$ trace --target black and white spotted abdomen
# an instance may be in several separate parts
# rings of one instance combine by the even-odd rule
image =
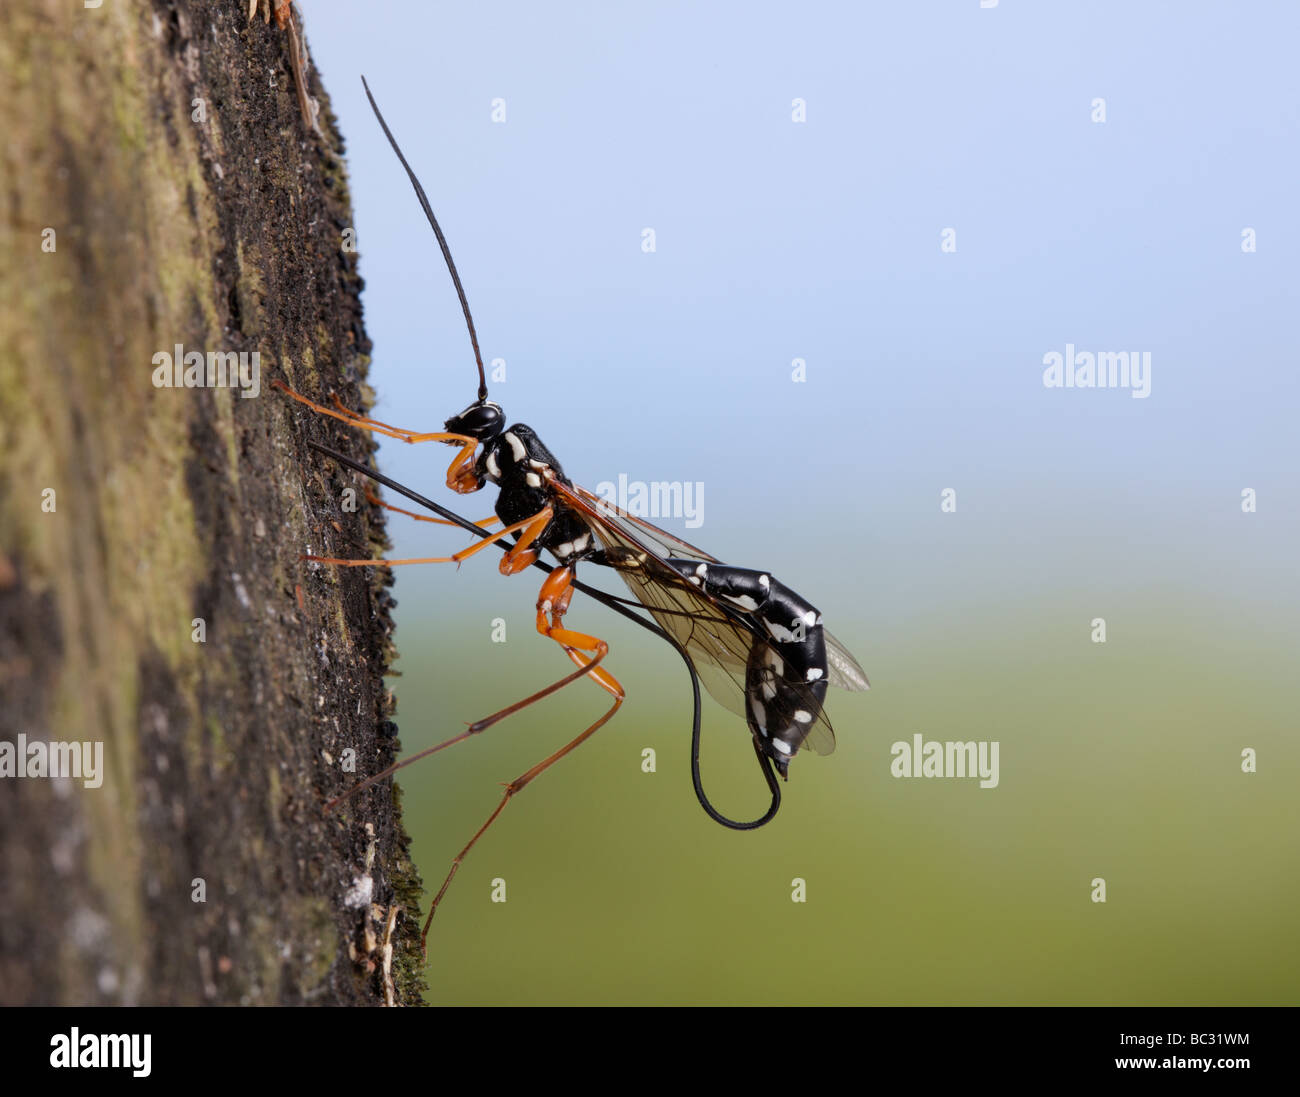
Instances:
[[[801,597],[765,572],[696,560],[670,558],[664,561],[692,584],[749,617],[757,632],[747,660],[745,688],[747,721],[757,742],[785,778],[789,761],[807,739],[820,716],[828,685],[827,652],[821,614]]]

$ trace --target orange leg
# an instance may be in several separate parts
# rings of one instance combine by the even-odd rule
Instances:
[[[411,443],[430,441],[447,441],[459,444],[466,443],[478,444],[472,437],[444,432],[417,432],[384,424],[351,411],[339,405],[339,410],[332,410],[310,399],[290,388],[278,379],[273,379],[271,385],[320,414],[335,418],[357,428],[373,431]]]
[[[411,517],[416,520],[442,525],[459,527],[459,523],[452,522],[447,520],[413,512],[386,502],[379,498],[368,485],[364,489],[366,499],[370,503],[388,510]],[[501,520],[495,515],[473,523],[482,528],[487,528]]]
[[[460,493],[470,493],[482,486],[474,472],[475,456],[478,440],[470,436],[446,432],[416,432],[384,424],[346,409],[335,399],[339,410],[332,410],[296,392],[278,379],[273,379],[271,385],[320,414],[335,418],[353,427],[414,444],[429,441],[439,441],[460,446],[461,450],[449,466],[447,474],[447,486]]]
[[[614,698],[606,712],[574,739],[507,784],[500,803],[455,858],[447,875],[432,902],[421,935],[422,948],[427,956],[427,936],[436,911],[464,859],[514,796],[555,763],[578,747],[613,717],[623,702],[626,693],[615,677],[596,665],[609,653],[607,641],[561,627],[561,622],[572,594],[573,570],[567,566],[555,570],[544,583],[538,602],[538,631],[556,640],[581,667],[560,682],[477,723],[462,738],[485,728],[584,674],[590,677]],[[581,658],[574,648],[590,650],[596,654],[590,661]]]
[[[524,699],[468,725],[467,730],[451,738],[399,761],[380,772],[360,782],[341,795],[329,801],[325,806],[325,811],[332,811],[338,804],[405,767],[478,734],[525,707],[554,693],[582,677],[593,674],[608,652],[608,645],[603,641],[592,638],[584,638],[593,640],[592,649],[595,653],[591,659],[575,658],[580,668]],[[609,675],[602,680],[597,679],[607,691],[621,693],[621,686]],[[565,647],[571,658],[575,656],[574,649]],[[566,594],[563,600],[566,607],[569,598]],[[547,630],[544,626],[541,630],[545,635]],[[539,607],[543,600],[539,598]]]
[[[509,800],[553,764],[571,752],[612,718],[623,702],[626,694],[618,680],[598,665],[608,655],[607,641],[562,627],[562,620],[572,596],[573,570],[567,566],[555,570],[544,583],[538,601],[538,631],[556,640],[579,666],[577,670],[532,695],[470,725],[464,732],[401,761],[365,780],[325,805],[326,812],[333,810],[338,804],[410,764],[466,740],[527,706],[552,694],[584,676],[589,676],[614,698],[607,711],[573,740],[507,784],[501,802],[453,860],[450,870],[433,900],[421,934],[422,949],[427,953],[427,936],[435,913],[465,857],[504,809]],[[594,653],[590,660],[580,657],[574,648],[584,648]]]
[[[558,642],[574,663],[580,666],[588,663],[580,651],[602,653],[608,650],[604,640],[562,627],[562,621],[572,597],[574,573],[572,567],[565,566],[554,570],[544,583],[538,599],[536,626],[538,632]],[[593,662],[588,669],[589,676],[608,692],[621,695],[621,687],[607,671],[596,668]]]
[[[620,688],[610,708],[595,722],[569,743],[506,785],[506,790],[500,803],[457,856],[453,860],[450,871],[432,902],[421,936],[422,951],[427,957],[427,936],[437,908],[455,876],[460,865],[473,847],[501,813],[511,798],[552,765],[575,749],[612,718],[623,702],[624,694]]]
[[[372,417],[363,415],[346,407],[336,393],[331,392],[330,399],[335,409],[354,425],[378,428],[393,432],[398,435],[410,435],[416,433],[378,420]]]
[[[500,569],[503,574],[511,575],[528,566],[537,558],[537,551],[529,547],[543,532],[553,516],[553,509],[549,505],[536,515],[512,524],[449,557],[390,560],[380,559],[345,559],[303,555],[302,559],[339,566],[354,567],[377,566],[389,567],[402,565],[453,562],[458,564],[492,544],[515,532],[522,531],[520,538],[502,558]]]

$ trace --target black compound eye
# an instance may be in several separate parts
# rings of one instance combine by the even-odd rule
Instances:
[[[445,427],[448,432],[471,436],[482,441],[488,440],[500,434],[505,424],[505,416],[499,405],[486,401],[473,404],[457,415],[446,420]]]

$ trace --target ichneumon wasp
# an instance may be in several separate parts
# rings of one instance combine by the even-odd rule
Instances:
[[[556,641],[577,668],[553,684],[470,725],[467,730],[364,780],[328,804],[326,810],[410,763],[460,742],[583,677],[593,680],[611,699],[608,710],[578,736],[508,784],[500,803],[461,851],[432,902],[421,936],[424,945],[435,912],[463,860],[515,794],[607,723],[624,703],[624,688],[603,664],[610,648],[604,639],[568,628],[563,621],[578,589],[660,636],[679,651],[691,674],[695,700],[691,774],[699,802],[712,819],[735,830],[756,829],[776,816],[781,792],[772,767],[786,780],[791,759],[802,749],[829,755],[836,741],[823,707],[828,685],[859,691],[869,688],[866,675],[851,654],[824,627],[818,610],[768,573],[728,565],[574,484],[535,432],[522,423],[509,424],[501,407],[489,399],[484,367],[468,302],[446,240],[420,182],[399,147],[363,78],[369,103],[409,179],[440,246],[464,314],[479,376],[478,398],[434,433],[405,430],[349,410],[335,397],[330,409],[276,381],[271,383],[310,409],[362,430],[414,444],[435,441],[459,447],[445,475],[450,489],[468,495],[492,483],[499,488],[494,518],[474,523],[340,454],[316,445],[315,449],[443,516],[431,519],[370,498],[377,504],[422,520],[463,526],[480,540],[450,557],[391,560],[304,557],[324,564],[351,567],[461,562],[494,543],[505,552],[498,567],[507,576],[535,566],[547,572],[537,603],[536,631]],[[714,698],[746,719],[772,800],[762,817],[741,823],[718,812],[704,793],[699,769],[700,679]],[[575,569],[584,561],[620,573],[635,599],[620,598],[578,582]],[[538,558],[546,550],[559,562],[552,568]],[[654,624],[627,607],[644,607]]]

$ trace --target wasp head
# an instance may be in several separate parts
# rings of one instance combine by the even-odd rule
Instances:
[[[472,437],[481,442],[490,442],[503,432],[506,424],[506,418],[500,406],[484,398],[472,404],[460,413],[446,420],[445,427],[446,431]]]

